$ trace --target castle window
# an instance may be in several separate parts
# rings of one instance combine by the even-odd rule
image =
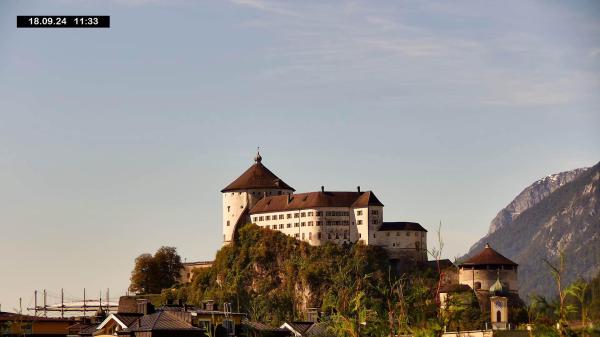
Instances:
[[[298,213],[294,213],[294,218],[298,218],[299,216],[299,214]]]
[[[310,241],[311,239],[312,241],[312,232],[309,232],[309,237],[308,235]]]
[[[373,215],[378,215],[379,213],[379,211],[377,210],[372,210],[371,213]]]
[[[255,222],[259,221],[258,220],[258,217],[254,217],[253,220]]]
[[[299,227],[299,223],[297,221],[295,224],[294,222],[294,227]]]
[[[392,246],[395,247],[395,243],[392,243]]]
[[[312,212],[308,212],[308,216],[313,216],[314,213]]]
[[[357,213],[358,216],[361,216],[362,214],[362,210],[358,210]]]
[[[301,214],[301,217],[305,217],[306,215],[305,211],[304,213],[303,211]]]
[[[313,226],[314,222],[312,221],[308,221],[308,226]]]
[[[321,235],[322,236],[320,231],[319,233],[318,231],[317,235],[318,239],[321,239]]]
[[[372,222],[372,224],[377,224],[378,222],[378,220],[377,219],[373,219]]]
[[[376,234],[373,234],[373,238],[376,238]]]
[[[260,216],[259,219],[259,221],[263,221],[264,217],[262,216]]]
[[[272,225],[272,229],[277,229],[277,225]]]
[[[230,212],[230,206],[227,206],[227,212]]]
[[[283,229],[284,228],[284,224],[279,224],[279,229]]]
[[[328,238],[329,240],[333,237],[331,237],[331,233],[328,233]]]
[[[284,219],[284,215],[282,214],[280,214],[279,217],[279,219]]]
[[[322,222],[320,221],[316,221],[316,226],[321,226]]]
[[[295,233],[294,237],[297,238],[299,238],[300,234],[299,233]]]
[[[359,238],[362,238],[362,234],[360,232],[359,234]]]
[[[305,238],[305,233],[302,233],[302,240],[306,239]]]
[[[406,233],[406,236],[410,236],[410,232],[408,230]]]
[[[289,212],[286,216],[286,218],[290,219],[291,218],[291,214]]]
[[[302,222],[301,225],[303,227],[305,227],[306,223],[304,222]]]
[[[230,226],[230,222],[228,219],[226,225],[229,226]]]
[[[357,223],[358,225],[362,225],[363,221],[362,220],[358,220]]]
[[[288,223],[287,226],[287,228],[291,228],[291,223]]]
[[[270,220],[271,217],[269,216],[264,217],[267,218],[264,220]]]
[[[317,211],[316,214],[316,216],[322,216],[322,211]]]

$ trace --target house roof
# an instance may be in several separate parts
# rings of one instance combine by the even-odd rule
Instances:
[[[285,328],[287,327],[291,328],[294,332],[299,334],[304,335],[309,328],[315,323],[313,322],[285,322],[281,327],[281,328]]]
[[[318,322],[320,323],[315,323],[307,330],[306,335],[308,337],[325,337],[334,336],[334,335],[328,327],[329,327],[327,323],[323,322]]]
[[[461,284],[449,284],[441,287],[439,291],[441,293],[451,293],[464,292],[472,290],[470,286],[469,285]]]
[[[453,267],[453,268],[457,268],[456,267],[452,262],[451,260],[447,259],[440,259],[439,262],[439,268],[442,270]],[[427,261],[427,266],[428,268],[437,270],[438,266],[438,260],[429,260],[431,261]]]
[[[274,332],[280,332],[282,333],[289,332],[289,330],[282,328],[273,327],[263,323],[244,319],[242,323],[246,326],[252,329],[257,331]]]
[[[377,230],[382,231],[398,231],[402,230],[419,231],[427,232],[427,230],[422,227],[419,223],[411,222],[383,222],[379,229]]]
[[[161,330],[165,331],[174,330],[188,330],[192,331],[203,330],[193,326],[170,312],[166,311],[161,311],[153,314],[143,316],[138,320],[126,329],[122,330],[122,332],[149,331],[156,331]]]
[[[99,324],[98,323],[97,329],[101,329],[112,320],[116,321],[120,326],[124,329],[130,326],[134,322],[144,314],[136,313],[117,313],[115,314],[111,314],[107,317]]]
[[[285,183],[266,167],[262,163],[262,157],[258,154],[255,159],[255,163],[236,179],[223,189],[220,191],[223,192],[250,189],[279,189],[295,191],[292,187]]]
[[[517,266],[518,264],[505,257],[490,247],[490,245],[486,244],[485,248],[478,254],[468,259],[460,264],[459,266],[489,265],[502,265]]]
[[[299,194],[271,196],[266,197],[258,201],[256,205],[250,210],[250,214],[297,210],[310,208],[331,207],[349,207],[383,206],[372,191],[359,192],[323,191],[318,192],[298,193]]]
[[[30,315],[25,315],[16,313],[6,312],[0,312],[0,321],[10,321],[19,320],[27,322],[32,321],[58,322],[73,322],[74,318],[47,317],[36,316]]]
[[[96,331],[99,324],[91,324],[89,325],[83,326],[79,331],[78,335],[91,335]]]

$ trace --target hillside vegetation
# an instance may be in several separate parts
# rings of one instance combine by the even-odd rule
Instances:
[[[219,302],[230,302],[235,309],[249,312],[252,319],[274,323],[292,319],[302,319],[301,314],[307,307],[325,311],[346,308],[354,295],[354,290],[358,287],[363,288],[368,299],[366,304],[371,307],[381,307],[381,302],[375,292],[375,287],[367,287],[365,281],[375,286],[382,285],[387,281],[390,265],[384,251],[378,247],[359,245],[349,245],[341,246],[332,244],[316,247],[289,237],[279,232],[263,229],[250,223],[240,228],[234,244],[223,247],[217,254],[213,266],[198,273],[190,286],[185,289],[189,301],[198,302],[204,299],[213,299]]]

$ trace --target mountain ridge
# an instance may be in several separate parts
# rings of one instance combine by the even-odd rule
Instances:
[[[600,268],[600,162],[592,167],[563,172],[540,179],[526,188],[509,205],[517,205],[516,199],[538,188],[536,198],[528,200],[512,210],[521,209],[519,213],[514,212],[510,220],[495,228],[471,247],[469,251],[463,258],[467,258],[479,251],[487,241],[501,253],[519,264],[519,280],[521,296],[535,293],[545,296],[556,295],[550,281],[550,274],[542,260],[547,259],[553,261],[557,260],[560,251],[564,252],[567,260],[567,274],[565,278],[566,284],[579,276],[590,280]],[[532,205],[529,207],[521,207],[528,202]],[[490,228],[495,224],[498,215],[492,222]]]

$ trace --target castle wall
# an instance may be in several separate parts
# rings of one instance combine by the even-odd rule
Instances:
[[[253,189],[251,190],[232,191],[222,193],[223,197],[222,208],[223,216],[223,239],[225,244],[231,241],[235,230],[235,226],[240,217],[245,210],[250,209],[261,199],[266,196],[280,195],[285,194],[291,194],[292,190],[272,189]],[[242,223],[250,222],[250,219],[242,219]]]
[[[397,258],[409,256],[417,261],[427,261],[427,251],[426,232],[405,230],[403,231],[385,231],[377,232],[377,239],[376,244],[385,248],[391,258]]]
[[[340,244],[347,242],[352,242],[352,237],[351,232],[356,232],[354,215],[350,208],[344,207],[322,207],[324,208],[305,209],[292,211],[265,213],[255,214],[251,215],[251,221],[256,224],[262,227],[280,231],[285,234],[314,245],[320,245],[328,241]]]
[[[468,267],[461,267],[459,271],[459,283],[462,284],[468,285],[475,290],[475,282],[481,282],[481,290],[488,290],[496,281],[498,277],[497,269],[472,269]],[[500,269],[499,278],[503,285],[507,285],[510,292],[518,292],[518,287],[517,270]]]

